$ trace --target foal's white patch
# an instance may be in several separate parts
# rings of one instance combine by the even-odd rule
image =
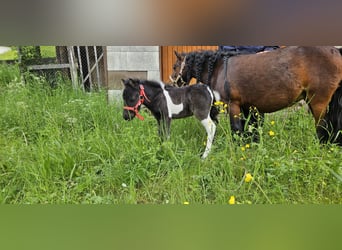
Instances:
[[[163,90],[163,93],[166,99],[168,111],[168,114],[169,118],[172,118],[172,115],[176,115],[183,111],[183,104],[174,104],[168,91],[166,89],[165,91],[165,86],[161,81],[160,84]]]
[[[216,101],[220,101],[221,99],[220,95],[218,91],[213,90],[213,93]]]
[[[211,103],[212,103],[214,99],[214,95],[212,94],[214,94],[210,88],[211,87],[207,86],[207,89],[211,97]]]

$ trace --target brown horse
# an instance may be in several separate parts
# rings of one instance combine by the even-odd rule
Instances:
[[[220,100],[228,104],[232,132],[243,132],[246,127],[240,113],[246,117],[251,109],[256,108],[261,114],[274,112],[290,106],[302,99],[308,103],[315,120],[317,134],[321,143],[332,142],[342,145],[342,89],[341,85],[342,77],[342,57],[340,51],[334,47],[324,46],[311,47],[299,46],[291,46],[272,51],[254,54],[244,55],[231,54],[220,51],[198,51],[179,54],[175,52],[177,60],[173,68],[173,74],[169,77],[179,84],[188,84],[192,77],[209,85],[215,94],[216,100]],[[247,123],[256,124],[256,119],[251,116]]]

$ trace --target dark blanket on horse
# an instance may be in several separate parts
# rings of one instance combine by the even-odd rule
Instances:
[[[264,51],[268,51],[273,50],[279,48],[279,46],[219,46],[219,50],[227,51],[231,51],[247,53],[256,53]]]

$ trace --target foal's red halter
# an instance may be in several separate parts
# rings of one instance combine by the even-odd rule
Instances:
[[[134,112],[137,118],[143,121],[144,119],[145,118],[138,113],[139,112],[138,108],[144,103],[145,99],[149,102],[151,102],[150,101],[146,95],[145,91],[144,90],[144,86],[140,84],[139,86],[140,90],[139,95],[139,99],[137,103],[136,103],[134,107],[126,106],[122,107],[126,110],[129,110]]]

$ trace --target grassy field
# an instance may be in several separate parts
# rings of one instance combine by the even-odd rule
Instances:
[[[257,144],[232,141],[228,120],[225,115],[220,115],[220,120],[212,150],[207,159],[203,161],[200,156],[204,149],[206,134],[200,123],[193,118],[172,121],[171,140],[162,143],[157,135],[156,121],[146,112],[142,112],[145,118],[143,122],[137,119],[127,122],[122,119],[122,106],[120,102],[111,105],[107,104],[105,92],[87,93],[72,90],[69,83],[61,82],[59,88],[51,89],[42,79],[31,77],[27,84],[23,84],[15,66],[0,66],[0,203],[21,204],[72,204],[76,203],[109,204],[229,204],[229,202],[237,204],[342,204],[341,188],[342,178],[342,159],[341,148],[331,145],[322,146],[317,142],[312,116],[303,108],[298,110],[292,109],[266,115],[265,125],[260,130],[261,141]]]

